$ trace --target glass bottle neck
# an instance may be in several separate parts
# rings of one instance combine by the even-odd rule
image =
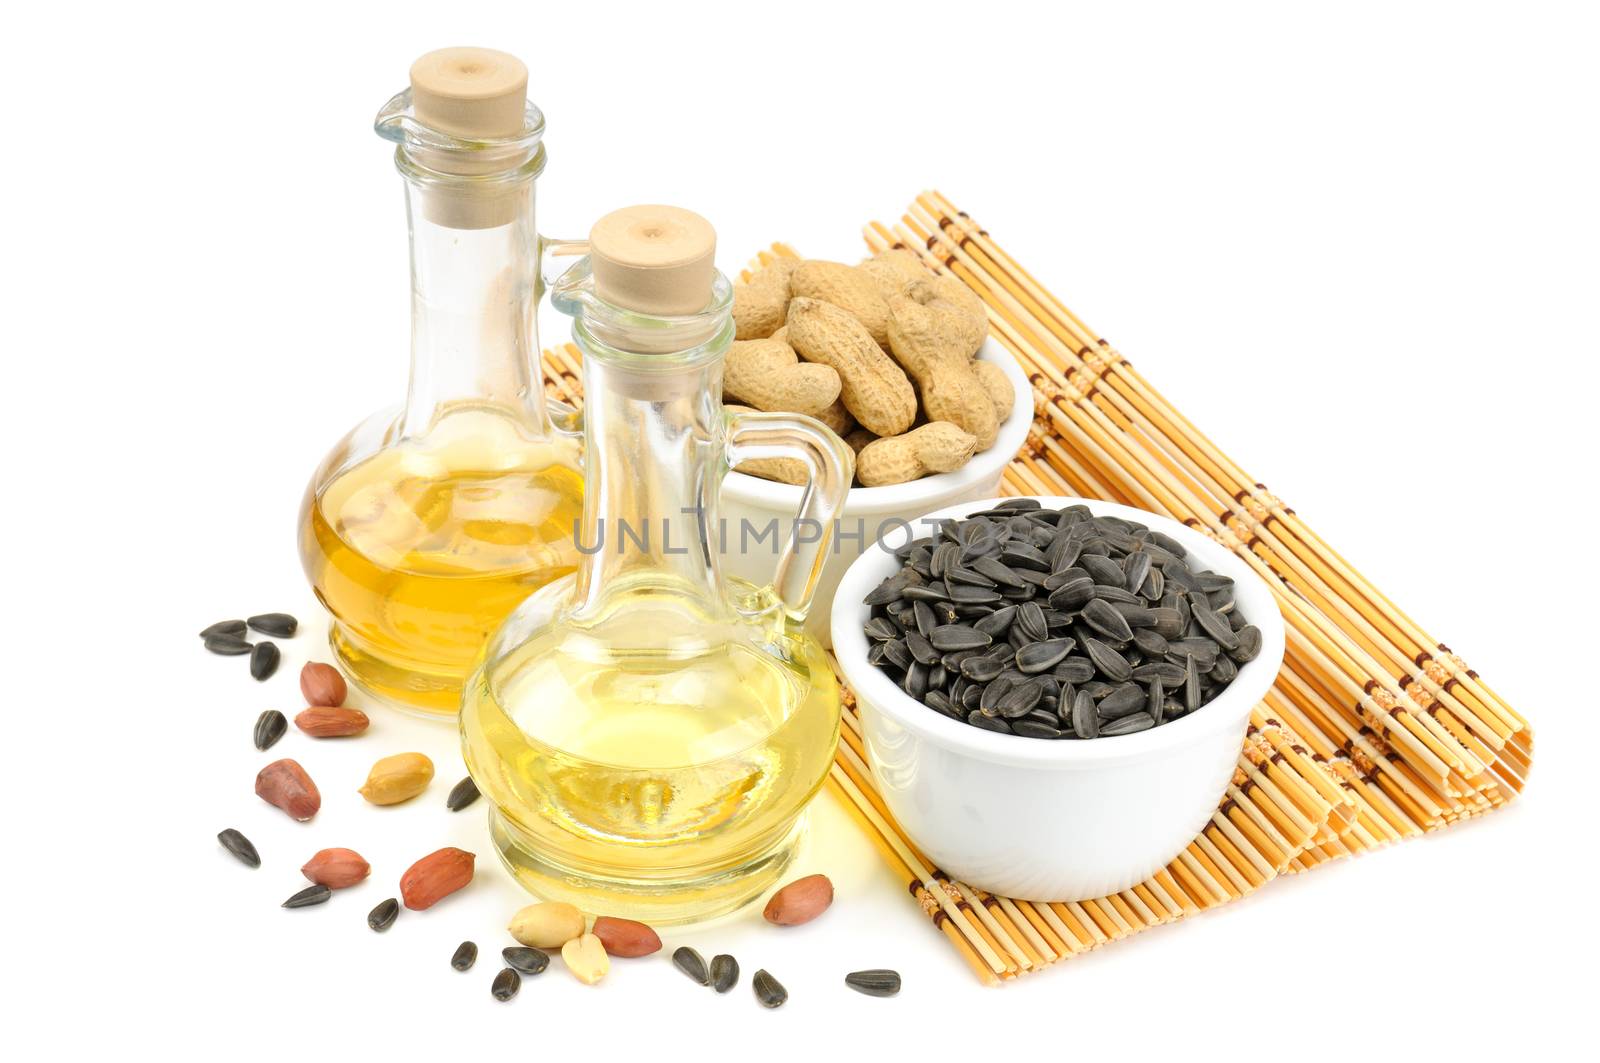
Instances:
[[[620,360],[594,349],[577,334],[584,355],[585,497],[577,549],[585,556],[578,573],[574,605],[579,615],[598,616],[612,597],[646,588],[693,599],[713,614],[722,612],[725,603],[710,536],[718,534],[717,496],[724,470],[721,395],[722,351],[687,359],[672,354]]]
[[[539,244],[534,222],[534,181],[528,179],[505,189],[494,201],[494,213],[464,216],[445,188],[408,177],[407,190],[412,292],[412,348],[410,381],[401,434],[409,439],[425,435],[445,416],[466,410],[495,413],[525,427],[531,437],[546,435],[545,409],[535,361],[538,350],[537,320]]]

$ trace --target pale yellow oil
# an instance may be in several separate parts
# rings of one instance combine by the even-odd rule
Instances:
[[[382,698],[425,712],[447,715],[457,712],[461,687],[489,635],[528,594],[575,570],[579,559],[573,540],[583,487],[575,443],[565,440],[528,440],[498,417],[464,418],[421,441],[403,441],[343,471],[307,499],[301,533],[302,561],[313,588],[332,616],[330,642],[342,665],[357,683]]]
[[[671,604],[645,593],[622,599],[602,626],[581,629],[556,627],[487,664],[466,692],[462,722],[467,766],[494,808],[490,822],[496,843],[512,872],[540,897],[572,901],[588,911],[629,914],[661,924],[706,918],[731,910],[760,893],[781,874],[797,842],[801,812],[826,777],[839,732],[838,685],[818,644],[802,635],[783,635],[776,643],[758,644],[739,636],[740,625],[692,624]]]

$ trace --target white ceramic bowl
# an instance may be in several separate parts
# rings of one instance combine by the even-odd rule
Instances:
[[[1284,648],[1283,622],[1269,589],[1246,565],[1222,546],[1173,520],[1129,507],[1093,500],[1040,496],[1041,504],[1055,508],[1081,502],[1094,513],[1139,521],[1185,545],[1193,564],[1234,578],[1237,607],[1263,633],[1261,652],[1213,702],[1173,722],[1136,734],[1083,741],[1053,741],[995,733],[947,718],[906,696],[889,676],[867,662],[868,640],[861,629],[871,614],[862,597],[899,568],[891,551],[872,549],[853,564],[839,585],[833,608],[834,651],[845,677],[856,693],[872,770],[880,791],[907,836],[945,872],[968,884],[1007,896],[1042,901],[1081,900],[1123,890],[1155,873],[1192,841],[1219,805],[1240,752],[1249,715],[1278,675]],[[993,499],[946,508],[932,518],[963,517],[1003,500]]]
[[[1013,357],[992,340],[986,340],[977,357],[1001,365],[1017,393],[1011,414],[1001,426],[995,443],[958,470],[892,486],[851,488],[824,570],[816,590],[806,629],[828,646],[828,629],[835,589],[848,566],[880,537],[896,543],[904,541],[903,523],[913,523],[931,510],[997,494],[1004,467],[1015,457],[1027,436],[1033,419],[1032,387]],[[775,559],[773,537],[758,542],[758,536],[775,521],[777,528],[787,531],[798,509],[802,488],[730,471],[721,487],[720,506],[725,530],[721,537],[721,570],[760,585],[770,583]],[[741,528],[755,529],[742,536]]]

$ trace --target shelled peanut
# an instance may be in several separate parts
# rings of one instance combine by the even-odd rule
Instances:
[[[848,442],[858,454],[857,481],[861,486],[883,486],[961,468],[976,452],[990,447],[1016,402],[1011,380],[997,364],[975,360],[989,329],[983,301],[956,278],[931,274],[911,251],[894,248],[855,266],[817,260],[775,259],[735,288],[736,342],[728,355],[723,400],[768,412],[794,412],[816,417]],[[740,471],[788,483],[804,482],[800,463],[774,460],[741,464]]]

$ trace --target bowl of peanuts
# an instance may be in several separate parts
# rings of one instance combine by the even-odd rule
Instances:
[[[919,522],[926,513],[998,494],[1003,470],[1021,448],[1032,424],[1031,386],[1016,360],[988,335],[987,313],[979,297],[954,277],[932,274],[908,251],[891,249],[855,266],[817,260],[777,259],[735,287],[735,340],[724,365],[723,400],[728,406],[802,414],[816,418],[850,444],[856,455],[854,483],[832,534],[806,627],[827,646],[834,592],[849,565],[867,549],[895,547],[927,532]],[[722,524],[715,544],[724,573],[761,584],[771,577],[772,554],[790,533],[804,488],[805,468],[785,458],[742,464],[726,476],[720,491]],[[794,528],[794,534],[817,534],[819,530]]]

